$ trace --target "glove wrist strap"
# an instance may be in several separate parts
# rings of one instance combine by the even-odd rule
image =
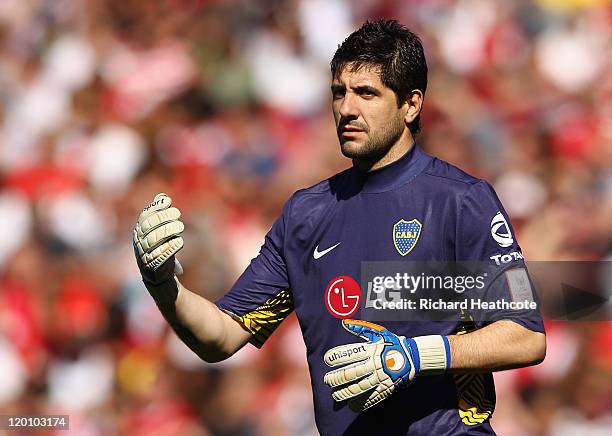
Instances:
[[[450,345],[446,336],[436,335],[429,335],[427,336],[421,336],[412,338],[416,345],[420,363],[419,374],[424,375],[434,375],[444,373],[450,366]]]

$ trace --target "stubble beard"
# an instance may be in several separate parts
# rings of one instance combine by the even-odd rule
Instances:
[[[386,155],[394,144],[400,139],[404,129],[403,119],[395,119],[384,127],[372,133],[369,129],[364,130],[367,135],[367,139],[365,143],[361,144],[356,144],[354,140],[348,139],[343,141],[343,137],[339,135],[342,154],[346,157],[358,161],[370,163],[375,163]]]

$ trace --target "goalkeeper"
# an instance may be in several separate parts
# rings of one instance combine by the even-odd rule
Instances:
[[[385,322],[379,325],[362,318],[359,283],[362,261],[486,261],[503,276],[509,269],[527,274],[508,218],[491,185],[423,152],[413,140],[420,127],[420,114],[427,85],[427,68],[420,39],[396,21],[367,22],[340,45],[331,62],[332,107],[342,154],[354,163],[349,169],[291,196],[266,237],[259,254],[225,296],[213,303],[184,288],[174,274],[181,271],[174,255],[183,247],[181,215],[168,196],[160,193],[140,215],[134,231],[134,245],[144,282],[164,316],[182,340],[203,359],[213,363],[227,358],[249,342],[259,348],[291,311],[296,311],[305,342],[313,390],[317,427],[322,435],[360,434],[421,435],[495,434],[489,422],[496,403],[492,372],[535,364],[544,358],[546,344],[542,320],[537,312],[517,313],[488,321],[461,319],[451,322]],[[513,281],[507,280],[492,289],[498,299],[512,299]]]

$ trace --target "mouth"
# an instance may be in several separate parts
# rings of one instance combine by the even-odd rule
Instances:
[[[342,136],[347,137],[354,137],[364,133],[362,130],[343,130],[341,134]]]
[[[342,126],[340,130],[340,135],[342,136],[353,137],[366,132],[361,128],[348,124],[343,126]]]

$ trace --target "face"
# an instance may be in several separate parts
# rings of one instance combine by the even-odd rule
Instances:
[[[346,66],[332,83],[332,104],[335,121],[342,152],[346,157],[357,160],[370,161],[374,162],[385,156],[394,145],[410,134],[406,121],[407,105],[398,106],[397,99],[395,93],[381,82],[378,70],[366,67],[353,71]]]

